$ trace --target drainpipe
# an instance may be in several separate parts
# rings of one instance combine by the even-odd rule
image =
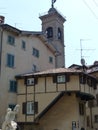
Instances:
[[[4,29],[0,28],[0,77],[1,75],[1,70],[2,58],[2,49],[3,37],[3,30]]]

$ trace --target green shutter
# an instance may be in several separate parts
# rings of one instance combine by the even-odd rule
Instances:
[[[12,56],[12,67],[14,67],[14,56]]]
[[[53,83],[56,83],[57,81],[57,75],[54,75],[53,78]]]
[[[10,54],[7,54],[7,66],[10,66]]]

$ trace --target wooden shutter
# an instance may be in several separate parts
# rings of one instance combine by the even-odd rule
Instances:
[[[80,103],[79,104],[79,111],[80,115],[84,115],[84,104]]]
[[[38,102],[34,102],[34,113],[37,114],[38,112]]]
[[[25,101],[22,105],[22,114],[26,114],[26,103]]]
[[[25,77],[24,79],[24,83],[26,86],[27,82],[27,77]]]
[[[69,82],[70,81],[70,77],[67,73],[67,75],[65,75],[66,79],[66,82]]]
[[[57,75],[54,75],[53,78],[53,83],[56,83],[57,81]]]

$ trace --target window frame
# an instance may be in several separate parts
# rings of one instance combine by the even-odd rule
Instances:
[[[35,80],[32,76],[32,78],[27,78],[26,84],[28,85],[26,86],[34,86],[35,82]],[[31,80],[31,81],[30,82],[30,80]],[[32,81],[33,81],[33,82],[32,83]]]
[[[84,108],[84,104],[83,103],[79,103],[79,112],[81,116],[83,116],[85,112]]]
[[[10,45],[15,46],[15,37],[11,35],[8,35],[7,43]]]
[[[7,67],[14,68],[15,60],[15,56],[13,54],[7,53],[7,64],[6,62],[7,66]]]
[[[22,107],[22,114],[24,114],[30,116],[38,113],[38,102],[36,101],[26,101],[28,102],[23,102]],[[31,106],[32,104],[33,106],[34,107]],[[32,108],[33,108],[33,109],[32,110]]]
[[[53,57],[51,56],[49,56],[49,63],[53,64]]]
[[[62,38],[62,33],[60,28],[58,28],[58,39],[61,40]]]
[[[23,39],[22,42],[21,48],[24,50],[26,50],[26,43]]]
[[[33,48],[33,50],[32,55],[37,58],[39,58],[39,50],[35,48]]]
[[[53,38],[53,27],[48,27],[46,30],[47,38]]]
[[[37,71],[37,67],[34,63],[32,66],[32,71],[35,72]]]
[[[26,106],[27,104],[27,109],[26,114],[29,115],[34,115],[34,102],[29,102],[31,101],[27,102]]]
[[[57,75],[57,83],[65,83],[66,81],[66,75],[62,75],[64,74],[60,75]]]
[[[9,92],[17,93],[17,81],[13,80],[10,80],[9,85]]]
[[[98,123],[98,115],[94,115],[94,119],[95,123]]]

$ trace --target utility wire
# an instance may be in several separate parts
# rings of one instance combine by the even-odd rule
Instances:
[[[88,8],[96,19],[98,20],[98,17],[88,4],[85,0],[83,0],[84,3]]]

